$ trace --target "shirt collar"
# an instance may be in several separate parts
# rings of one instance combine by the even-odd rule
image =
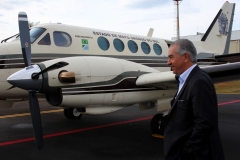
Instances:
[[[190,67],[179,76],[179,79],[180,83],[184,83],[193,69],[197,64],[195,64]]]

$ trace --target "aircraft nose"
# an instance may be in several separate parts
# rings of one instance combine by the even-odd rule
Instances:
[[[5,44],[1,44],[0,42],[0,58],[3,59],[6,57],[2,57],[8,55],[8,51],[6,45]]]
[[[40,75],[38,79],[32,79],[32,75],[35,73],[38,73],[42,71],[38,65],[33,65],[28,67],[27,67],[13,74],[7,78],[7,81],[14,86],[27,90],[34,91],[40,91],[40,90],[42,86],[42,76]]]

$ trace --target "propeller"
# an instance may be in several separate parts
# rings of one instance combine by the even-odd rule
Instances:
[[[36,91],[29,91],[29,103],[32,121],[35,139],[37,147],[39,150],[43,148],[43,135],[41,118],[38,100],[36,93]],[[22,51],[23,56],[25,65],[27,68],[31,67],[31,44],[30,40],[29,27],[27,15],[25,12],[20,12],[18,15],[19,26],[20,38],[21,43]]]
[[[65,62],[59,62],[52,65],[42,70],[41,69],[38,65],[31,65],[31,45],[29,29],[28,22],[27,14],[25,12],[21,12],[18,14],[19,28],[21,45],[24,61],[26,68],[23,69],[15,73],[8,77],[7,81],[14,86],[27,90],[28,90],[29,94],[29,104],[31,115],[32,122],[36,145],[40,151],[43,147],[43,137],[42,124],[40,110],[39,106],[38,99],[36,92],[40,91],[42,86],[42,78],[40,77],[43,73],[63,67],[69,64]]]

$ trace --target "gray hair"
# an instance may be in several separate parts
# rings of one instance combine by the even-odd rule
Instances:
[[[178,39],[180,40],[176,40],[171,46],[176,45],[178,46],[177,53],[182,56],[183,55],[185,54],[183,53],[187,53],[190,57],[190,61],[194,63],[198,62],[197,61],[197,53],[196,49],[194,45],[190,40],[186,39]]]

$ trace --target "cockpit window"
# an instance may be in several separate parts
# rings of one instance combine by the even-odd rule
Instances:
[[[30,38],[31,44],[35,42],[38,37],[42,35],[45,31],[46,30],[45,28],[41,28],[37,27],[38,28],[34,28],[30,29]],[[3,42],[9,42],[16,41],[20,40],[20,35],[18,34],[16,35],[15,35],[4,40],[1,42],[5,41]]]
[[[30,31],[30,39],[31,43],[34,43],[38,37],[42,35],[45,31],[47,29],[43,28],[32,28]]]
[[[49,33],[48,33],[37,43],[40,45],[50,45],[51,44],[50,37]]]
[[[71,45],[72,41],[72,40],[71,36],[67,33],[66,32],[54,31],[53,34],[54,42],[56,46],[67,47]]]

